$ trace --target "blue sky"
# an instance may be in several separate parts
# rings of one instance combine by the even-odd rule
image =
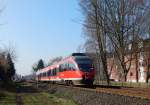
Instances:
[[[66,56],[73,52],[75,52],[78,46],[83,44],[84,42],[83,36],[82,33],[82,25],[80,24],[80,20],[82,16],[80,11],[80,8],[78,4],[78,0],[0,0],[0,6],[3,10],[3,11],[0,15],[0,28],[0,40],[1,46],[4,45],[8,46],[10,44],[15,47],[16,52],[18,59],[17,57],[16,65],[17,73],[24,75],[31,73],[32,67],[31,69],[32,64],[36,62],[37,60],[41,58],[45,60],[46,62],[50,59],[57,56]]]

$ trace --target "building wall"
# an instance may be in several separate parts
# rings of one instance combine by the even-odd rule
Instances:
[[[127,75],[127,82],[138,82],[136,81],[142,82],[146,82],[147,75],[147,71],[148,71],[147,67],[145,63],[146,63],[144,59],[143,55],[140,54],[142,53],[138,53],[137,60],[137,62],[134,56],[131,62],[131,65],[129,71]],[[113,56],[112,58],[108,58],[108,70],[110,74],[110,79],[114,81],[121,81],[123,77],[122,75],[121,77],[121,75],[123,71],[121,71],[121,67],[119,63],[119,61],[117,61]],[[127,64],[128,67],[130,64],[130,60]],[[145,54],[144,52],[143,54]]]

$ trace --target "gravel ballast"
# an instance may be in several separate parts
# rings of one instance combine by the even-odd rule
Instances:
[[[49,92],[52,94],[61,94],[63,98],[64,97],[70,98],[72,99],[79,105],[150,105],[150,100],[148,99],[141,98],[139,97],[135,97],[120,95],[108,93],[97,92],[91,91],[84,89],[80,89],[64,87],[59,87],[59,86],[57,87],[53,87],[49,88]]]

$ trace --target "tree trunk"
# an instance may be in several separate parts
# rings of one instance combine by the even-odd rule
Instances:
[[[138,82],[139,77],[138,74],[138,59],[137,54],[136,52],[135,58],[136,62],[135,60],[136,66],[136,81]]]
[[[147,70],[148,68],[147,72],[146,83],[148,83],[150,78],[150,65],[147,65]]]

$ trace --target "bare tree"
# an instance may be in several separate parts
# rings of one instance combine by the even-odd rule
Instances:
[[[124,75],[124,81],[128,80],[127,79],[127,75],[130,69],[132,60],[133,60],[133,55],[135,51],[136,53],[137,48],[135,47],[137,43],[138,40],[136,39],[138,38],[144,34],[142,30],[140,30],[143,22],[144,25],[146,18],[145,18],[148,14],[149,8],[145,5],[150,5],[146,3],[149,1],[145,2],[142,1],[140,2],[137,1],[133,2],[129,0],[110,0],[112,1],[106,0],[106,5],[108,9],[108,13],[110,13],[106,16],[108,17],[107,20],[109,19],[109,23],[111,23],[112,24],[107,24],[108,34],[109,39],[110,39],[115,50],[115,52],[122,68]],[[132,46],[129,46],[130,45]]]
[[[124,81],[127,81],[127,76],[131,66],[132,60],[135,58],[134,53],[136,52],[137,48],[137,42],[139,38],[143,38],[147,33],[147,28],[145,24],[146,24],[149,19],[147,18],[150,14],[150,4],[149,0],[81,0],[80,4],[82,8],[83,12],[85,16],[85,21],[83,25],[84,25],[86,30],[85,30],[89,38],[95,39],[97,41],[98,45],[98,53],[100,54],[100,58],[107,78],[107,82],[109,83],[109,77],[107,67],[107,53],[109,52],[108,47],[108,43],[111,43],[111,45],[114,49],[113,53],[115,53],[115,55],[118,60],[119,65],[122,67],[118,70],[120,70],[123,76]]]
[[[98,51],[97,51],[99,55],[98,54],[98,58],[99,60],[99,56],[103,67],[104,74],[106,77],[108,85],[109,83],[109,77],[107,67],[107,59],[106,55],[107,57],[106,45],[107,35],[106,35],[103,21],[104,17],[102,15],[102,17],[98,14],[103,13],[100,11],[104,11],[102,4],[101,5],[100,1],[96,0],[81,0],[80,4],[82,8],[85,15],[85,19],[86,18],[84,23],[86,24],[84,24],[87,34],[88,32],[89,37],[92,37],[97,43]]]
[[[0,78],[4,81],[6,82],[13,79],[13,77],[15,74],[15,69],[14,62],[16,59],[16,55],[14,47],[10,47],[2,49],[1,48],[0,57]]]
[[[7,63],[7,59],[5,57],[4,53],[0,53],[0,79],[5,82],[7,82],[7,71],[9,67],[9,65]]]
[[[147,71],[146,75],[147,73],[146,80],[147,84],[148,83],[150,78],[150,38],[146,40],[144,40],[144,46],[143,50],[144,56],[144,60]]]

